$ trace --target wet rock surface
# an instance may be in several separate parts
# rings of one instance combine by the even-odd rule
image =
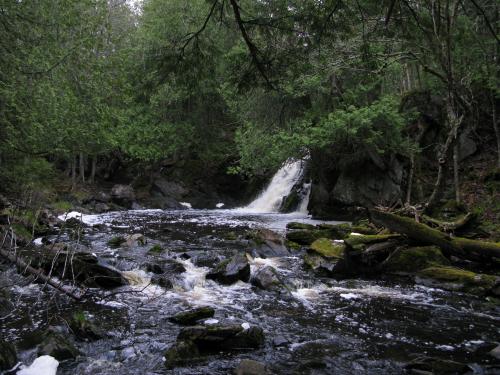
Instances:
[[[237,254],[231,258],[224,261],[218,264],[212,271],[208,273],[206,277],[211,280],[215,280],[223,284],[231,284],[236,282],[239,280],[244,281],[248,281],[250,277],[250,266],[248,260],[244,254]]]

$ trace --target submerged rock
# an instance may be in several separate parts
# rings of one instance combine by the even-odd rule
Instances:
[[[16,365],[17,361],[17,355],[15,347],[10,343],[0,340],[0,371],[8,370],[12,368]]]
[[[66,339],[61,333],[56,332],[52,330],[47,331],[43,340],[39,346],[38,351],[38,355],[48,355],[53,357],[59,360],[74,359],[81,354],[74,346],[71,342]]]
[[[250,265],[247,258],[244,254],[237,254],[231,258],[224,261],[220,263],[210,272],[206,276],[207,279],[218,281],[219,283],[228,285],[236,282],[239,280],[246,282],[248,282],[250,275]]]
[[[211,318],[215,315],[215,310],[211,307],[200,307],[195,309],[179,313],[169,318],[170,321],[183,325],[192,325],[201,320]]]
[[[253,360],[245,359],[244,358],[234,370],[234,375],[263,375],[270,374],[265,364]]]
[[[263,290],[276,291],[282,290],[285,287],[277,271],[273,267],[269,266],[265,266],[265,267],[258,269],[255,273],[251,278],[251,284]]]

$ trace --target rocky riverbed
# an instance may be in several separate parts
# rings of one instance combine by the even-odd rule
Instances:
[[[235,373],[318,374],[342,373],[399,374],[405,371],[417,373],[462,373],[495,374],[500,370],[500,364],[493,351],[500,339],[500,309],[493,293],[472,294],[462,290],[451,291],[438,285],[418,283],[412,278],[382,272],[334,278],[327,262],[337,264],[335,246],[345,246],[344,242],[325,242],[324,235],[335,223],[312,227],[321,223],[291,214],[252,214],[231,210],[200,211],[196,210],[175,211],[145,210],[82,216],[84,224],[79,230],[68,228],[34,242],[41,244],[62,243],[96,258],[91,264],[100,263],[120,273],[125,285],[107,289],[89,282],[86,298],[77,301],[39,283],[31,283],[6,264],[2,265],[2,285],[5,292],[2,305],[0,332],[2,339],[15,345],[19,361],[29,365],[38,355],[49,354],[60,358],[58,374],[227,374],[238,368]],[[398,240],[390,235],[376,243]],[[312,229],[307,240],[298,235]]]

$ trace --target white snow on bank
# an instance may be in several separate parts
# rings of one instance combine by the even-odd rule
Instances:
[[[66,221],[70,219],[75,218],[81,221],[85,224],[90,225],[97,224],[101,222],[99,219],[98,215],[87,215],[76,211],[71,211],[73,212],[68,212],[58,216],[58,220]]]
[[[192,207],[192,205],[188,202],[179,202],[181,205],[189,209],[193,208]]]
[[[17,372],[17,375],[56,375],[59,362],[54,358],[47,355],[37,357],[34,361],[30,366],[22,368],[21,370]]]
[[[225,204],[221,202],[222,203],[218,203],[216,204],[216,208],[222,208]]]
[[[356,299],[360,298],[360,296],[356,294],[352,293],[341,293],[340,296],[341,298],[350,300],[351,299]]]
[[[42,237],[38,237],[40,238],[36,238],[33,242],[36,246],[41,246],[43,244],[42,241]]]

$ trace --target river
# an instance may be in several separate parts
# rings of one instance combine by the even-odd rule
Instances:
[[[90,225],[81,244],[107,262],[128,274],[134,285],[115,290],[108,296],[97,290],[94,300],[83,303],[73,301],[52,290],[40,292],[40,286],[35,284],[11,287],[18,306],[16,314],[4,320],[0,328],[1,336],[17,344],[22,362],[30,364],[37,355],[32,345],[44,328],[80,310],[107,330],[107,338],[91,343],[80,342],[76,345],[84,355],[75,360],[61,363],[57,374],[227,374],[244,358],[266,362],[276,374],[400,374],[405,364],[419,356],[430,356],[474,364],[478,373],[484,373],[488,362],[482,346],[499,340],[500,314],[497,308],[482,299],[382,278],[375,280],[336,280],[317,277],[303,268],[300,253],[278,258],[253,258],[251,264],[252,272],[265,265],[273,265],[292,288],[281,293],[262,291],[242,281],[227,287],[205,278],[209,266],[237,252],[250,251],[247,233],[254,228],[263,227],[283,232],[289,221],[315,222],[300,214],[251,214],[236,210],[190,210],[180,211],[142,210],[83,216],[83,220]],[[174,343],[180,327],[168,321],[169,316],[196,306],[213,306],[216,311],[215,317],[206,323],[248,323],[262,327],[266,336],[265,348],[254,351],[211,355],[206,360],[173,370],[165,370],[163,358],[166,349]],[[144,270],[143,263],[157,257],[179,261],[185,268],[176,281],[173,290],[149,284],[152,274]],[[111,248],[106,244],[113,236],[143,233],[148,242],[143,246]],[[160,255],[149,255],[148,250],[157,243],[167,250]],[[22,284],[22,278],[11,271],[13,279]]]

